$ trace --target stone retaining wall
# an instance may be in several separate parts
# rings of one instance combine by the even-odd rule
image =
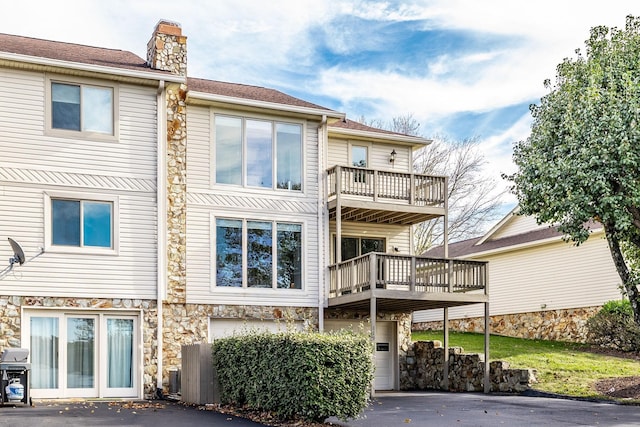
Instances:
[[[535,312],[499,315],[491,316],[490,321],[490,332],[494,334],[529,339],[540,339],[579,342],[585,342],[587,337],[587,320],[598,312],[600,306],[580,308],[551,310]],[[484,333],[484,318],[449,319],[449,325],[451,330],[466,332]],[[431,322],[422,322],[414,323],[412,327],[414,331],[431,330],[442,330],[442,321],[435,321]]]
[[[413,347],[408,353],[405,369],[400,371],[406,373],[403,390],[440,390],[444,388],[444,350],[439,341],[419,341],[413,343]],[[484,364],[483,355],[477,354],[466,354],[461,347],[451,347],[449,351],[449,385],[448,390],[459,392],[484,391]],[[490,392],[521,392],[529,388],[531,384],[536,382],[534,369],[510,369],[508,362],[498,361],[490,362],[490,379],[491,383]]]

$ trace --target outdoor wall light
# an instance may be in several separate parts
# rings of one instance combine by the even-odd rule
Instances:
[[[394,162],[396,158],[397,153],[396,152],[394,148],[390,154],[389,161],[389,163],[394,163]]]

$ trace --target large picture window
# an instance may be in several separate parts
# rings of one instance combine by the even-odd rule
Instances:
[[[217,218],[215,222],[216,250],[215,272],[216,286],[223,287],[302,289],[302,224]]]
[[[50,127],[54,130],[61,130],[94,133],[109,135],[114,135],[114,89],[110,87],[90,86],[92,85],[51,82],[51,114]]]
[[[215,138],[215,183],[236,185],[248,187],[267,188],[294,191],[302,191],[302,153],[302,125],[296,124],[221,115],[216,115],[214,119]]]

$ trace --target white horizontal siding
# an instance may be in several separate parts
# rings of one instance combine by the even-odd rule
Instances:
[[[332,167],[336,165],[351,166],[350,157],[350,149],[351,145],[362,146],[367,146],[369,151],[369,161],[368,168],[372,169],[385,170],[404,173],[411,172],[413,163],[411,148],[403,145],[396,145],[375,143],[371,143],[360,141],[355,141],[330,138],[328,145],[328,166]],[[394,149],[396,152],[396,160],[392,163],[389,162],[390,154]]]
[[[526,215],[512,215],[510,219],[498,230],[491,236],[489,240],[493,240],[525,233],[536,230],[549,228],[549,224],[544,224],[538,225],[535,219],[535,217]]]
[[[15,269],[16,275],[10,274],[2,280],[2,293],[8,295],[32,295],[58,297],[91,298],[156,298],[157,261],[156,230],[156,203],[154,194],[128,193],[119,195],[119,255],[91,255],[48,252],[28,263]],[[9,259],[12,253],[5,237],[11,237],[21,244],[28,258],[38,253],[38,248],[44,246],[44,197],[42,189],[9,184],[0,185],[0,259]]]
[[[211,188],[211,172],[211,152],[212,144],[211,113],[209,108],[194,106],[187,106],[188,125],[187,142],[187,166],[188,170],[187,177],[187,189],[192,192],[207,191]]]
[[[560,241],[540,246],[486,257],[482,258],[489,261],[489,284],[490,314],[495,315],[583,307],[598,306],[607,301],[621,298],[618,288],[620,280],[612,261],[606,241],[601,234],[596,234],[579,247]],[[450,318],[483,316],[483,305],[450,308]],[[414,321],[442,320],[441,310],[414,313]]]
[[[48,170],[82,172],[152,179],[156,177],[156,153],[157,137],[156,114],[156,91],[152,88],[145,88],[119,83],[119,141],[101,141],[58,137],[45,134],[45,74],[5,69],[0,72],[0,146],[3,154],[0,163],[16,168],[24,168]]]

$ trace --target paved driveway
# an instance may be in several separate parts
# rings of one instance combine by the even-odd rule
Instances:
[[[354,427],[437,426],[607,426],[640,426],[640,406],[623,405],[541,397],[468,393],[422,392],[399,392],[393,393],[379,394],[365,411],[362,418],[345,423],[339,422],[344,426]]]
[[[561,399],[557,398],[471,393],[419,392],[397,392],[378,395],[360,418],[346,422],[330,419],[334,424],[351,427],[472,426],[616,426],[640,426],[640,406],[633,406]],[[0,407],[0,426],[28,427],[123,426],[147,426],[162,427],[205,426],[257,427],[261,424],[208,410],[202,410],[167,401],[131,403],[116,403],[85,401],[66,402],[60,401],[35,401],[35,407],[11,406]]]

